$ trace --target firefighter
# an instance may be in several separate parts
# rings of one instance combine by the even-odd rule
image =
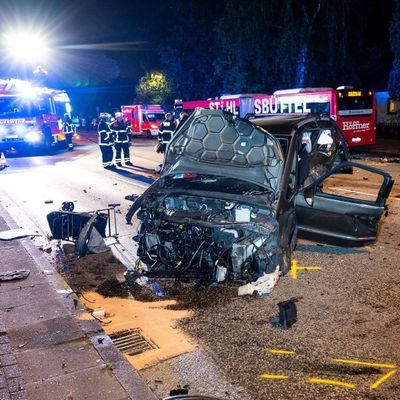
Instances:
[[[189,114],[185,111],[181,111],[179,115],[179,117],[177,127],[179,127],[189,118]]]
[[[168,144],[172,138],[174,132],[176,128],[176,125],[173,119],[172,113],[168,112],[165,116],[165,120],[160,124],[158,132],[158,141],[159,143],[157,152],[165,153],[167,148]]]
[[[42,128],[42,132],[44,144],[47,150],[51,149],[53,145],[53,138],[51,128],[49,122],[50,121],[44,120],[43,123]]]
[[[130,155],[129,148],[131,136],[131,129],[122,112],[115,112],[115,119],[112,124],[111,127],[114,133],[115,137],[116,165],[120,167],[122,166],[122,160],[126,164],[124,165],[133,166],[130,160]],[[123,157],[121,156],[123,152]]]
[[[133,166],[130,160],[129,146],[130,136],[131,132],[128,124],[125,120],[122,112],[115,112],[115,119],[111,126],[111,128],[115,135],[116,166],[121,167],[122,165],[122,151],[123,153],[123,159],[126,166]]]
[[[113,162],[114,153],[113,149],[114,139],[112,130],[110,128],[109,123],[111,115],[107,113],[100,113],[99,118],[99,123],[97,129],[99,137],[99,145],[102,155],[102,164],[105,169],[115,169],[115,166]]]
[[[68,150],[71,151],[73,150],[73,135],[75,134],[76,130],[75,126],[73,124],[69,114],[65,112],[64,116],[63,129],[68,147]]]

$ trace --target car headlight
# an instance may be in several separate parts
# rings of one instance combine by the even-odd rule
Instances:
[[[18,125],[14,126],[13,130],[15,134],[22,134],[26,132],[27,128],[25,125]]]
[[[41,137],[41,135],[37,132],[28,132],[25,138],[27,139],[25,140],[32,143],[40,141]]]

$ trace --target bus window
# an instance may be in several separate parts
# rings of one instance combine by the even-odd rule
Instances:
[[[372,95],[363,95],[351,97],[351,96],[339,95],[338,100],[338,107],[340,116],[353,115],[371,115],[373,106],[373,99]]]

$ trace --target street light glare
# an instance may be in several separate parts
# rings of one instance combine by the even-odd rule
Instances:
[[[46,58],[48,54],[48,49],[45,42],[44,38],[37,34],[33,32],[19,32],[17,33],[12,33],[5,35],[5,46],[10,56],[17,61],[22,61],[26,62],[31,63],[43,62]]]

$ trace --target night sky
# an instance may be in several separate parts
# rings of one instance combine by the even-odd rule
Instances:
[[[245,92],[266,92],[295,86],[299,81],[304,86],[337,86],[341,84],[358,84],[382,90],[386,89],[393,58],[389,37],[390,23],[395,5],[395,0],[374,1],[370,0],[309,0],[304,8],[301,0],[259,1],[221,0],[217,1],[195,0],[110,1],[106,0],[55,0],[19,1],[1,0],[1,32],[24,28],[41,31],[52,50],[51,58],[43,66],[48,72],[48,85],[66,88],[82,109],[85,101],[91,108],[97,102],[103,107],[111,107],[135,100],[135,88],[139,78],[149,71],[163,71],[173,85],[169,101],[176,97],[190,99],[216,96],[224,93]],[[0,69],[0,77],[29,77],[31,66],[14,66],[3,53]],[[299,70],[299,51],[304,45],[307,62],[301,77]],[[311,20],[319,4],[321,6],[315,20]]]

